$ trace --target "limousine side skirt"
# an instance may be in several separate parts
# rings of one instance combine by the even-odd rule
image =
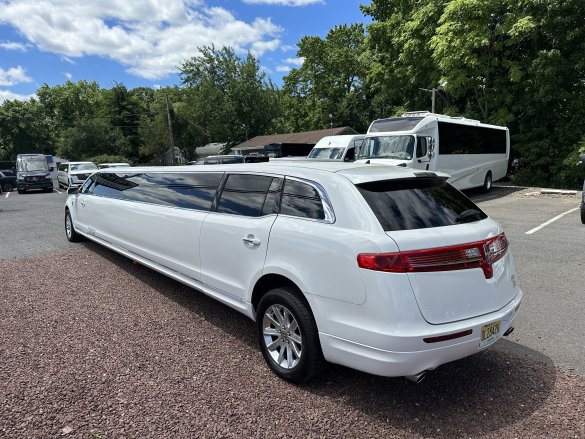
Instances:
[[[88,239],[93,241],[140,264],[160,273],[209,296],[218,301],[242,313],[254,321],[255,317],[253,307],[251,303],[242,300],[236,297],[209,287],[197,280],[136,254],[126,249],[111,243],[93,235],[91,235],[75,230]]]

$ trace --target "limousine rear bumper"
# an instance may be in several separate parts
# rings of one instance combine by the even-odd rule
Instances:
[[[416,375],[421,372],[434,369],[440,365],[472,355],[485,349],[497,342],[512,326],[522,299],[521,290],[514,299],[503,308],[493,313],[467,320],[439,326],[444,334],[460,333],[471,330],[471,334],[454,339],[437,342],[425,343],[423,339],[430,336],[437,337],[437,325],[428,325],[428,332],[423,328],[412,333],[406,332],[394,335],[382,334],[386,340],[384,348],[366,345],[321,332],[319,334],[323,354],[327,361],[342,365],[376,375],[392,377]],[[485,345],[479,345],[483,326],[493,322],[500,322],[498,336]],[[382,335],[370,328],[372,339],[378,339]],[[394,344],[398,349],[393,351],[386,348]],[[412,350],[405,349],[408,345],[412,346]]]

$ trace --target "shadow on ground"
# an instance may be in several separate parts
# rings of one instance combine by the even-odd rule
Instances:
[[[322,401],[332,402],[357,410],[380,428],[396,429],[430,438],[450,438],[475,437],[502,430],[534,414],[543,406],[555,386],[556,372],[550,358],[506,340],[497,343],[509,349],[492,349],[458,361],[444,365],[429,374],[421,384],[416,385],[401,378],[384,378],[370,375],[332,364],[321,377],[301,387],[300,390],[312,393]],[[240,340],[247,348],[257,350],[254,323],[239,313],[200,293],[133,262],[94,243],[86,242],[84,246],[153,288],[158,292],[196,314],[203,317],[226,336]],[[525,352],[527,359],[511,354],[519,349]],[[257,368],[265,368],[262,357],[258,354]]]

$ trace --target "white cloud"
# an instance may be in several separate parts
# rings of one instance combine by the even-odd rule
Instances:
[[[301,67],[305,59],[304,57],[299,57],[295,58],[288,58],[284,60],[280,61],[283,62],[275,68],[279,72],[287,73],[291,71],[293,67],[294,68]]]
[[[305,59],[304,57],[298,57],[296,58],[288,58],[284,61],[286,64],[298,66],[301,67]]]
[[[73,76],[72,74],[68,72],[64,72],[65,77],[70,81],[72,80]]]
[[[20,66],[16,67],[13,67],[6,70],[0,67],[0,86],[10,86],[15,85],[21,83],[32,82],[32,80],[26,73],[25,69]]]
[[[284,45],[280,47],[281,51],[285,52],[293,50],[295,50],[295,46],[289,45]]]
[[[4,102],[6,100],[16,100],[25,101],[30,99],[34,97],[35,95],[36,94],[26,95],[25,95],[14,93],[8,90],[0,90],[0,104]]]
[[[61,60],[70,64],[75,65],[76,65],[76,62],[66,56],[61,56]]]
[[[266,4],[270,5],[291,6],[304,6],[314,4],[318,4],[324,3],[324,0],[242,0],[248,4]]]
[[[129,72],[148,79],[161,78],[175,71],[181,61],[198,54],[197,48],[205,45],[230,46],[238,53],[243,54],[250,50],[257,56],[277,49],[281,43],[277,36],[283,31],[269,19],[258,18],[250,22],[239,20],[228,10],[218,7],[206,7],[202,0],[145,0],[138,2],[123,0],[108,0],[81,2],[77,0],[54,0],[50,2],[40,2],[36,0],[1,0],[0,5],[0,24],[11,25],[30,42],[41,50],[60,54],[62,60],[69,62],[73,58],[91,55],[109,58],[126,66]]]
[[[24,44],[16,42],[7,41],[5,42],[0,42],[0,48],[7,50],[11,50],[23,52],[23,53],[27,51],[27,46]]]

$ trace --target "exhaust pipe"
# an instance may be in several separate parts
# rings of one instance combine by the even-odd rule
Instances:
[[[427,374],[427,371],[423,371],[416,374],[407,376],[404,377],[407,379],[407,380],[416,384],[418,384],[423,381]]]
[[[514,327],[511,327],[502,335],[507,337],[508,336],[514,331]]]

